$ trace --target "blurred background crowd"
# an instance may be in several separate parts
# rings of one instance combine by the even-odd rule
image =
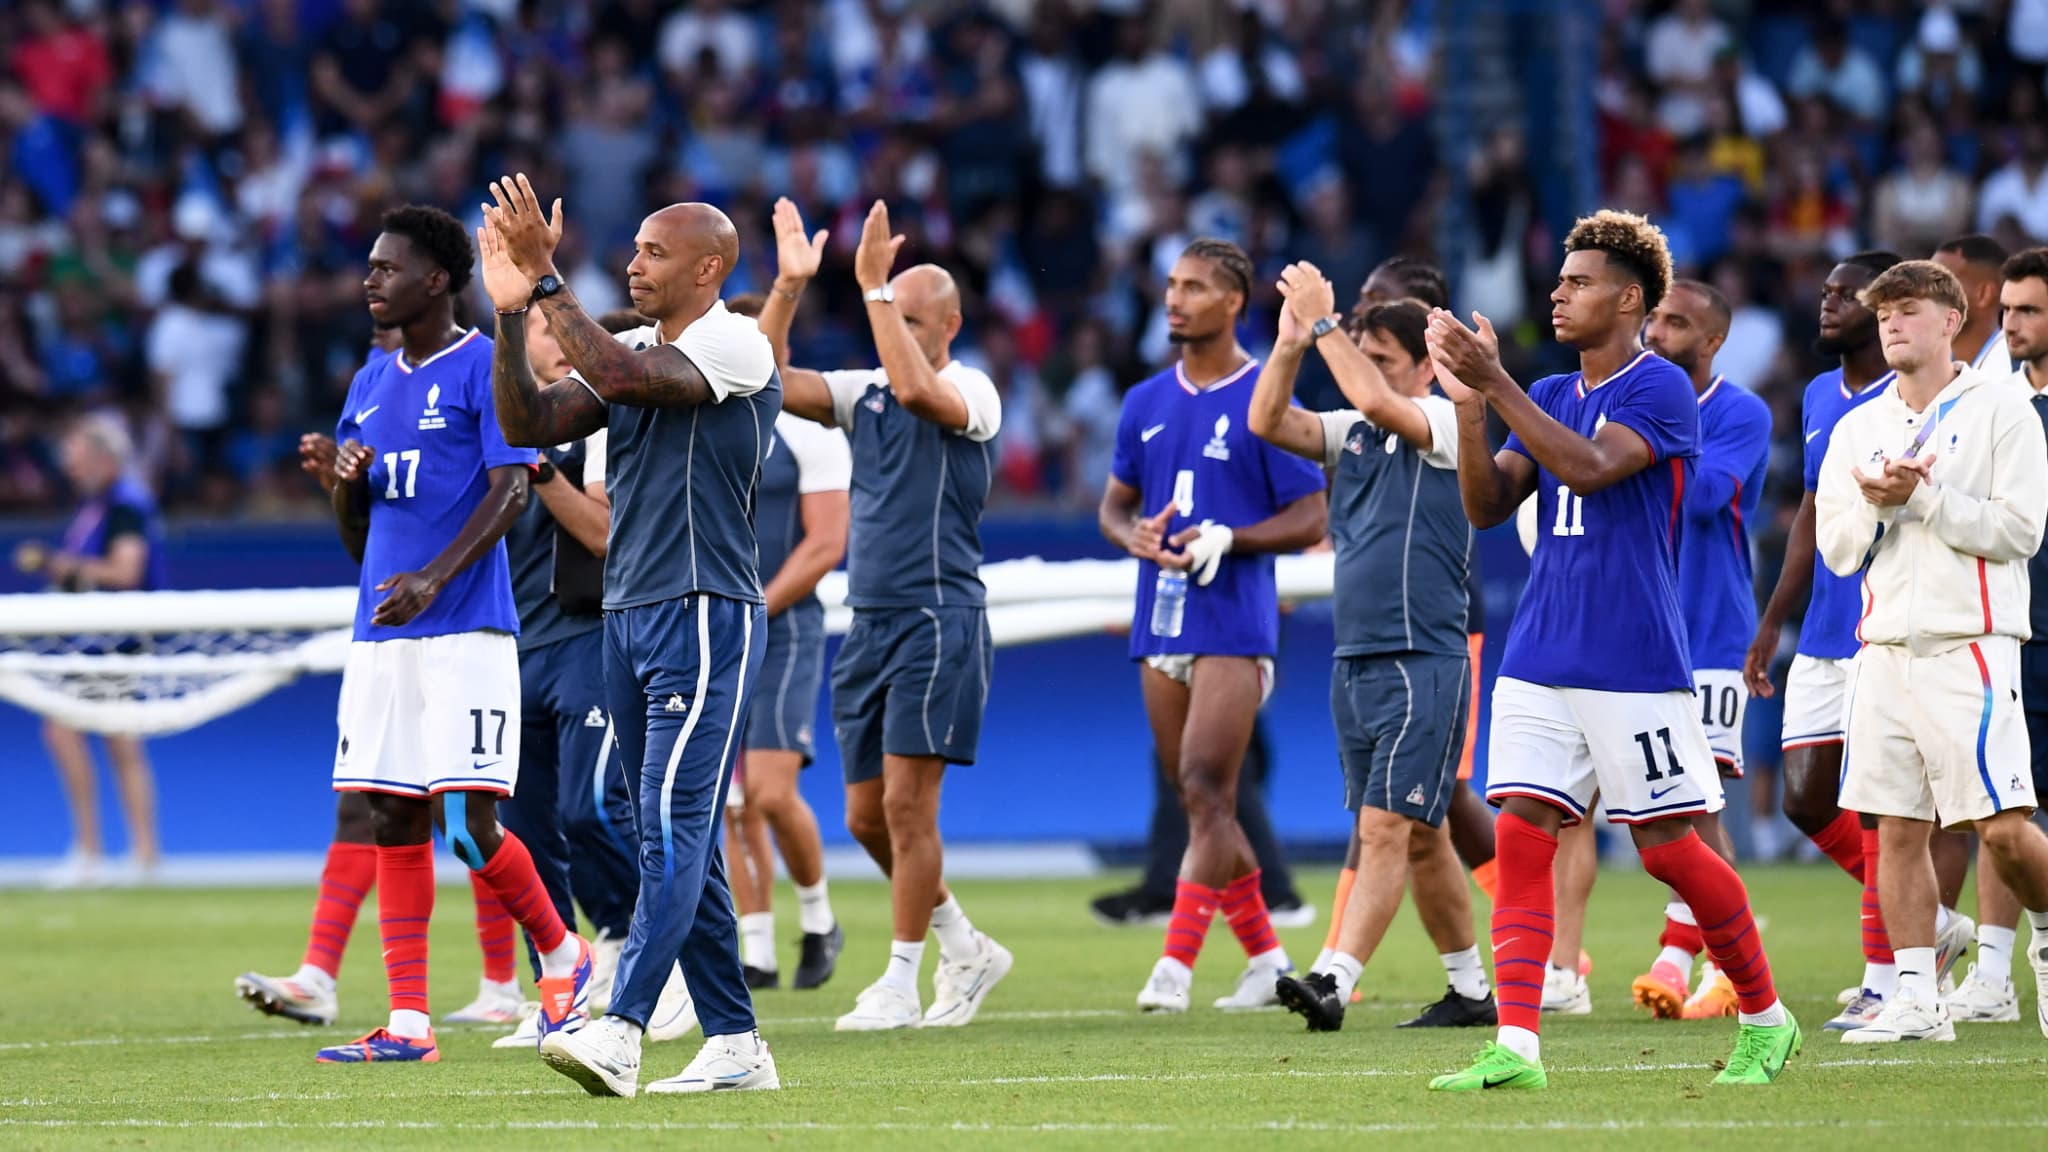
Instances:
[[[650,207],[687,198],[719,202],[743,230],[733,292],[764,288],[773,272],[766,208],[785,193],[834,236],[830,268],[800,317],[799,357],[818,366],[865,364],[871,354],[848,265],[863,206],[885,196],[915,258],[953,267],[966,289],[964,357],[986,366],[1006,395],[999,503],[1092,509],[1106,475],[1121,392],[1170,358],[1158,305],[1163,272],[1191,236],[1222,235],[1246,246],[1264,273],[1306,257],[1348,287],[1396,252],[1443,264],[1460,308],[1485,310],[1510,337],[1512,365],[1529,375],[1555,365],[1543,302],[1571,216],[1601,203],[1645,212],[1664,225],[1684,270],[1717,283],[1738,307],[1721,369],[1767,396],[1778,411],[1777,497],[1797,490],[1799,387],[1812,372],[1819,281],[1836,256],[1879,244],[1919,257],[1948,235],[1981,228],[2015,248],[2048,239],[2047,0],[551,0],[8,0],[0,20],[0,515],[53,513],[69,504],[53,443],[67,413],[113,406],[127,419],[149,477],[175,512],[252,517],[306,514],[321,504],[292,464],[299,431],[328,428],[371,339],[359,279],[380,210],[403,201],[433,203],[472,221],[487,178],[518,170],[567,203],[567,274],[593,310],[618,304],[634,226]],[[1271,338],[1274,297],[1263,287],[1244,328],[1254,352]],[[1312,368],[1301,382],[1304,403],[1334,403],[1331,382]]]

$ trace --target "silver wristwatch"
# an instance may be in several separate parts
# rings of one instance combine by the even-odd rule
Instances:
[[[877,288],[866,291],[863,295],[862,299],[864,303],[870,302],[891,303],[895,300],[892,285],[885,284]]]

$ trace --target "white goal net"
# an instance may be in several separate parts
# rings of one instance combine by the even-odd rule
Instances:
[[[0,596],[0,699],[89,732],[156,735],[183,731],[244,707],[303,675],[339,672],[345,660],[357,595],[354,588],[294,589]],[[1130,626],[1136,561],[1053,561],[1027,559],[985,565],[991,633],[998,647],[1088,635]],[[1324,554],[1279,558],[1280,594],[1285,601],[1328,597],[1332,587],[1332,557]],[[829,632],[843,633],[851,615],[844,607],[845,574],[833,572],[820,586]]]

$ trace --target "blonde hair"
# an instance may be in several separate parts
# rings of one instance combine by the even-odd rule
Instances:
[[[1612,209],[1603,209],[1577,221],[1563,242],[1566,252],[1600,251],[1629,274],[1641,285],[1644,315],[1654,310],[1669,290],[1674,274],[1668,243],[1660,228],[1643,216]]]
[[[1859,301],[1874,312],[1882,307],[1910,300],[1925,300],[1960,313],[1965,322],[1968,317],[1967,296],[1959,279],[1946,267],[1931,260],[1908,260],[1896,264],[1879,275],[1859,294]]]

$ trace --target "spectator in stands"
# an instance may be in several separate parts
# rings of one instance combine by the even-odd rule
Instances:
[[[1087,169],[1113,200],[1139,197],[1141,161],[1148,157],[1161,161],[1167,174],[1176,184],[1187,175],[1188,147],[1202,130],[1201,101],[1192,71],[1185,62],[1150,44],[1143,20],[1127,17],[1118,24],[1115,34],[1116,55],[1095,74],[1087,91],[1083,136]]]
[[[16,555],[17,568],[44,576],[54,590],[72,592],[154,590],[163,587],[162,529],[155,498],[132,474],[130,438],[117,417],[97,413],[73,423],[62,444],[62,467],[81,503],[56,550],[26,545]],[[95,885],[113,879],[151,879],[160,860],[153,776],[139,737],[107,735],[104,740],[128,830],[131,859],[128,877],[109,874],[99,820],[94,765],[86,733],[51,720],[45,722],[45,741],[62,782],[74,824],[74,843],[63,865],[48,879],[56,886]]]
[[[1812,40],[1795,60],[1788,82],[1789,93],[1798,98],[1820,96],[1861,121],[1874,123],[1884,118],[1888,94],[1883,73],[1867,53],[1850,42],[1847,25],[1836,18],[1822,21]]]
[[[247,335],[244,322],[222,309],[203,287],[197,265],[187,262],[171,273],[169,298],[152,323],[146,340],[146,358],[154,386],[182,437],[185,456],[200,477],[210,476],[226,463],[230,390],[238,375]]]
[[[1986,178],[1978,198],[1976,218],[1978,230],[1994,231],[2000,222],[2009,217],[2018,222],[2030,245],[2048,242],[2048,128],[2036,121],[2020,125],[2017,151],[2010,161]]]
[[[1969,228],[1974,192],[1969,181],[1947,165],[1939,132],[1923,114],[1911,118],[1902,143],[1903,165],[1882,179],[1875,190],[1871,226],[1872,237],[1878,247],[1901,253],[1931,253],[1940,242]]]

